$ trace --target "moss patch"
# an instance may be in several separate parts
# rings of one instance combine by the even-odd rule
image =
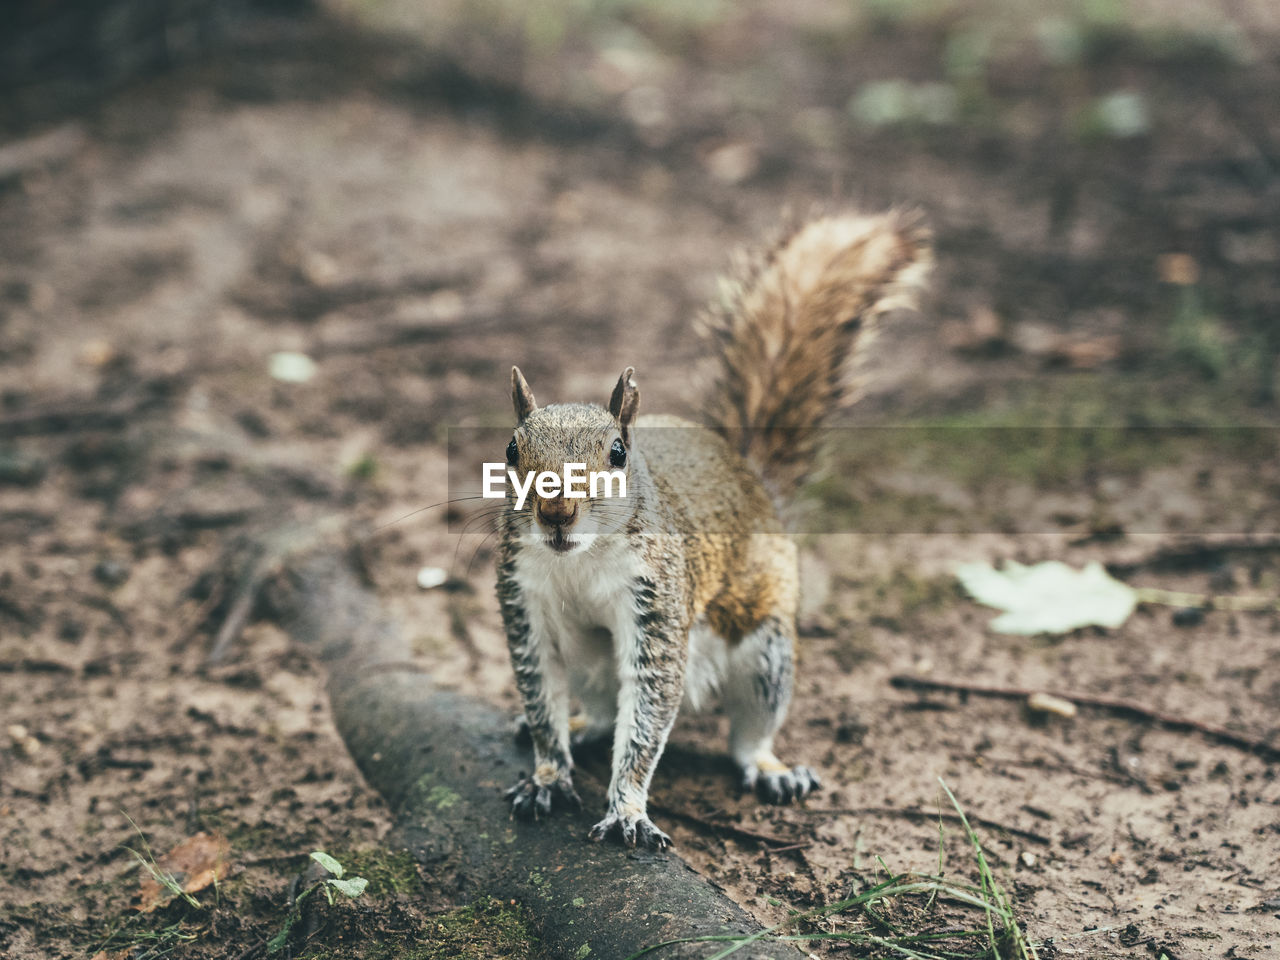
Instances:
[[[407,851],[389,851],[380,847],[369,847],[356,850],[336,857],[344,867],[348,876],[361,876],[368,880],[365,896],[376,898],[417,892],[421,885],[415,862]]]

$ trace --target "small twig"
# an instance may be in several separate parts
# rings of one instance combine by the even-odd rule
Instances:
[[[241,555],[228,564],[230,574],[237,574],[230,605],[205,660],[205,666],[216,666],[223,660],[248,621],[260,593],[265,585],[284,569],[287,560],[311,548],[323,538],[337,533],[345,525],[345,518],[338,513],[310,520],[306,525],[287,523],[243,545],[240,550]]]
[[[225,592],[225,583],[220,579],[214,581],[205,599],[201,601],[194,613],[184,623],[177,632],[177,639],[175,643],[175,649],[185,647],[221,601]]]
[[[710,820],[689,811],[665,806],[650,800],[649,807],[662,814],[709,830],[723,833],[738,839],[751,840],[765,844],[775,853],[800,850],[811,845],[808,841],[797,843],[789,838],[783,838],[754,831],[731,824]]]
[[[1188,542],[1181,540],[1172,545],[1162,547],[1144,557],[1129,561],[1118,561],[1105,564],[1108,572],[1117,577],[1124,577],[1144,569],[1156,571],[1169,570],[1184,570],[1196,567],[1205,567],[1221,561],[1225,554],[1256,554],[1280,552],[1280,537],[1260,537],[1255,535],[1246,537],[1224,537]]]
[[[234,960],[248,960],[255,955],[266,946],[267,942],[266,938],[260,938],[258,941],[247,948],[235,957]]]
[[[1268,760],[1280,760],[1280,747],[1265,740],[1238,733],[1223,727],[1181,716],[1165,713],[1127,699],[1066,692],[1012,687],[999,687],[930,679],[906,675],[897,675],[890,678],[890,684],[897,689],[911,689],[925,691],[939,691],[1009,700],[1025,700],[1035,693],[1044,693],[1082,706],[1108,711],[1114,714],[1146,720],[1171,730],[1196,732],[1218,742],[1257,754]]]
[[[810,841],[804,841],[780,847],[766,847],[766,852],[773,854],[791,852],[801,851],[811,846]]]
[[[1182,607],[1196,607],[1211,610],[1226,610],[1240,612],[1257,612],[1280,611],[1280,599],[1268,597],[1253,596],[1216,595],[1167,590],[1162,588],[1143,587],[1134,589],[1140,603]]]
[[[935,822],[940,819],[948,822],[959,823],[964,822],[959,814],[943,811],[930,811],[911,808],[876,807],[864,807],[860,808],[806,808],[804,812],[816,815],[889,816],[925,822]],[[982,817],[968,816],[969,822],[993,830],[1002,831],[1040,845],[1047,846],[1052,844],[1050,838],[1035,832],[1014,827]]]
[[[255,575],[249,578],[238,587],[236,596],[217,634],[205,661],[207,665],[216,665],[222,662],[234,641],[239,635],[249,617],[258,594],[259,589],[266,578],[265,572],[258,576],[255,570]]]
[[[58,661],[36,658],[24,658],[16,661],[0,660],[0,673],[12,673],[16,672],[33,673],[51,673],[70,674],[76,672],[76,668],[68,664]]]

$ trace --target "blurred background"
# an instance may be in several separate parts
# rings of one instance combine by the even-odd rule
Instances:
[[[519,362],[539,399],[598,399],[634,363],[647,409],[695,417],[708,360],[691,326],[737,249],[774,239],[784,223],[823,208],[918,209],[935,233],[939,268],[923,310],[893,317],[869,355],[865,392],[841,426],[1251,428],[1211,442],[1129,444],[1119,431],[1039,446],[1033,464],[985,439],[948,458],[902,442],[901,431],[841,431],[809,499],[850,536],[805,538],[806,652],[791,734],[835,787],[829,806],[934,801],[940,770],[974,812],[1036,826],[1043,808],[1017,770],[1035,762],[1065,811],[1051,810],[1052,853],[1028,862],[999,846],[1040,936],[1132,922],[1134,955],[1204,933],[1245,946],[1277,840],[1262,804],[1215,815],[1195,845],[1177,831],[1237,795],[1263,798],[1265,764],[1152,732],[1144,742],[1118,721],[1033,729],[1001,705],[909,711],[883,680],[901,668],[1110,691],[1257,731],[1276,729],[1275,615],[1139,616],[1116,635],[1084,632],[1056,644],[995,639],[953,586],[958,558],[1099,559],[1154,587],[1276,595],[1280,582],[1273,548],[1228,543],[1165,562],[1170,532],[1276,532],[1280,466],[1274,456],[1280,376],[1280,10],[1272,0],[806,0],[788,3],[656,0],[10,0],[0,18],[0,715],[0,868],[15,884],[1,895],[0,947],[16,956],[79,956],[136,942],[109,938],[131,895],[128,813],[160,851],[202,828],[225,832],[240,859],[222,907],[165,915],[168,946],[186,956],[224,956],[228,941],[270,932],[298,858],[322,845],[384,877],[377,908],[341,921],[381,937],[425,937],[427,912],[468,903],[463,885],[378,858],[388,812],[364,787],[329,724],[317,669],[256,606],[218,664],[206,662],[236,594],[225,574],[245,535],[283,517],[382,531],[361,541],[364,568],[437,678],[514,706],[487,564],[493,540],[450,534],[451,508],[408,515],[447,497],[446,431],[509,423],[508,366]],[[820,848],[798,869],[677,826],[680,850],[766,920],[848,889],[852,848],[936,866],[937,829],[769,812],[773,830],[806,829]],[[669,803],[762,818],[697,763],[673,761],[654,788]],[[989,535],[965,540],[889,535],[950,529],[956,517]],[[719,734],[715,716],[677,729],[687,748]],[[983,464],[1007,456],[997,483]]]

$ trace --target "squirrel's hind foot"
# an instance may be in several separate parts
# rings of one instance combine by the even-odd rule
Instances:
[[[505,796],[511,803],[511,811],[513,816],[523,819],[535,819],[551,815],[554,805],[567,806],[576,810],[582,808],[581,800],[567,774],[551,784],[540,784],[532,777],[522,775],[515,785],[506,791]]]
[[[781,764],[775,769],[753,765],[744,768],[742,784],[744,791],[753,791],[765,802],[778,805],[784,805],[803,798],[821,787],[821,780],[812,770],[804,766],[788,768]]]

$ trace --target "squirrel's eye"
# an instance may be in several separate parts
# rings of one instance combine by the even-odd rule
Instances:
[[[506,450],[506,458],[509,465],[515,466],[518,458],[518,448],[514,436],[509,443]]]
[[[615,439],[611,447],[609,457],[609,461],[612,466],[616,468],[621,468],[626,464],[627,454],[625,447],[620,439]]]

